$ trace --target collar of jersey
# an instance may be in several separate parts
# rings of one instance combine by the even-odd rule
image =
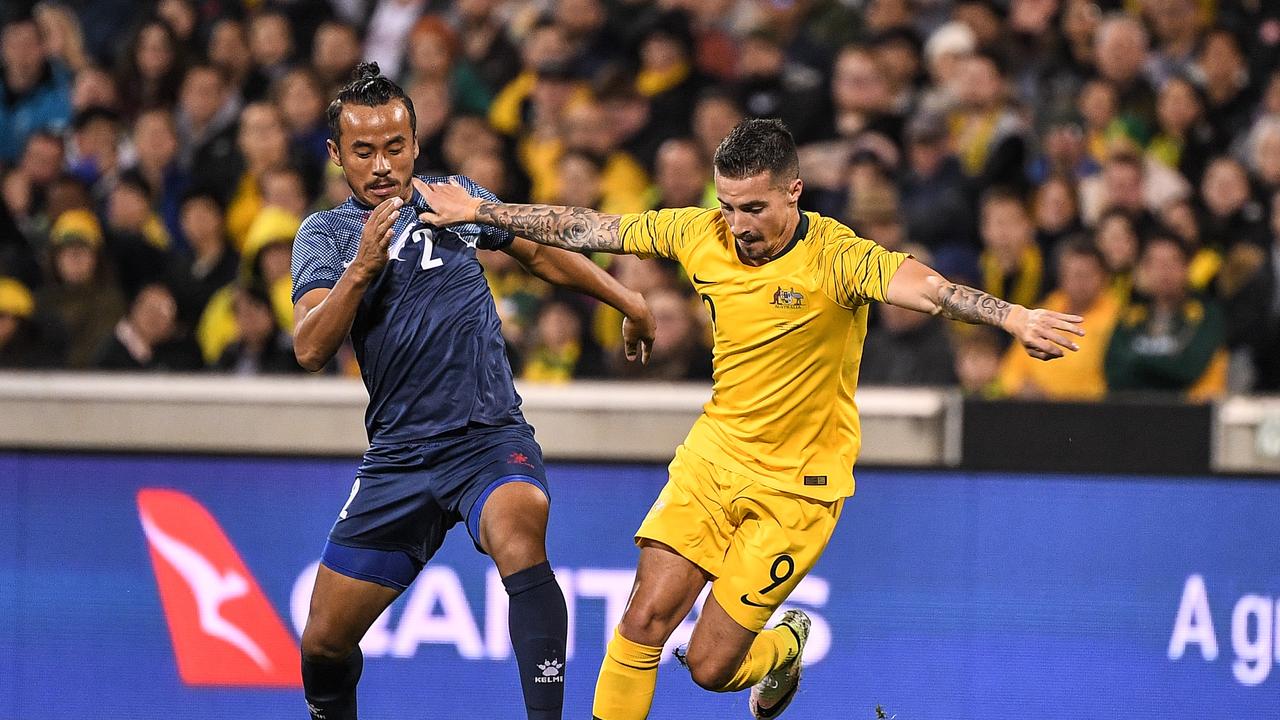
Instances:
[[[770,257],[768,261],[763,265],[749,265],[742,262],[740,256],[737,260],[745,267],[756,269],[764,267],[773,262],[777,261],[788,253],[806,236],[809,226],[809,219],[803,211],[799,211],[799,221],[792,237],[786,246],[776,254]],[[733,249],[735,256],[737,255],[736,243]]]

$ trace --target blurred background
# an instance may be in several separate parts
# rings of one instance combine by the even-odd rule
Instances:
[[[241,627],[277,626],[296,643],[316,557],[365,445],[359,372],[349,348],[313,379],[292,358],[288,258],[301,219],[346,200],[350,189],[326,157],[324,109],[359,61],[375,60],[415,101],[421,174],[465,173],[506,200],[584,205],[618,213],[715,203],[710,156],[742,117],[781,117],[800,143],[803,209],[828,214],[884,246],[911,252],[949,277],[1014,301],[1084,315],[1088,335],[1079,354],[1039,364],[997,333],[888,307],[873,306],[858,395],[865,431],[857,494],[827,555],[793,600],[816,615],[821,633],[795,717],[872,718],[876,701],[901,718],[1268,717],[1280,703],[1272,665],[1280,660],[1280,399],[1280,251],[1280,3],[1257,0],[227,0],[6,0],[0,17],[0,543],[0,714],[1,718],[301,716],[296,670],[202,675],[246,660],[198,629],[195,590],[159,549],[172,537],[203,553],[219,572],[249,577],[248,594],[223,606]],[[666,477],[662,469],[710,392],[709,319],[678,265],[603,255],[596,260],[648,299],[661,329],[649,366],[623,361],[618,313],[534,280],[503,253],[482,253],[514,370],[557,486],[550,548],[575,616],[568,717],[584,716],[606,634],[625,601],[636,556],[629,537]],[[458,539],[371,635],[362,701],[372,717],[516,717],[519,700],[495,575]],[[665,664],[654,717],[739,717],[744,699],[707,695]],[[164,504],[156,489],[188,498]]]

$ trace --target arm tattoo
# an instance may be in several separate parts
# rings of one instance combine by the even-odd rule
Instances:
[[[595,251],[622,252],[622,244],[619,232],[621,216],[604,214],[585,208],[549,205],[509,204],[486,202],[478,207],[476,213],[478,222],[507,230],[542,244],[583,252]]]
[[[941,314],[947,318],[973,324],[983,324],[1001,327],[1012,306],[1007,302],[977,289],[968,286],[946,283],[940,290],[940,302]]]

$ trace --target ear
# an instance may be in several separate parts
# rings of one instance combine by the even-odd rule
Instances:
[[[788,204],[797,204],[803,189],[803,182],[800,178],[796,178],[791,184],[788,190]]]
[[[340,158],[339,149],[335,142],[331,139],[326,139],[326,146],[331,162],[338,167],[342,167],[342,162]],[[416,147],[416,140],[415,142],[415,149]]]
[[[415,134],[413,138],[413,156],[416,160],[419,156],[420,150],[418,139]]]

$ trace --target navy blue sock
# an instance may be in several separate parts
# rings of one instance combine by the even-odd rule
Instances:
[[[520,674],[526,707],[529,720],[559,720],[562,716],[567,630],[567,615],[566,602],[549,563],[543,562],[502,579],[510,598],[509,609],[510,635]]]
[[[337,663],[317,661],[304,656],[302,662],[302,675],[305,697],[312,720],[357,720],[356,687],[363,668],[363,656],[359,646],[343,660]]]

